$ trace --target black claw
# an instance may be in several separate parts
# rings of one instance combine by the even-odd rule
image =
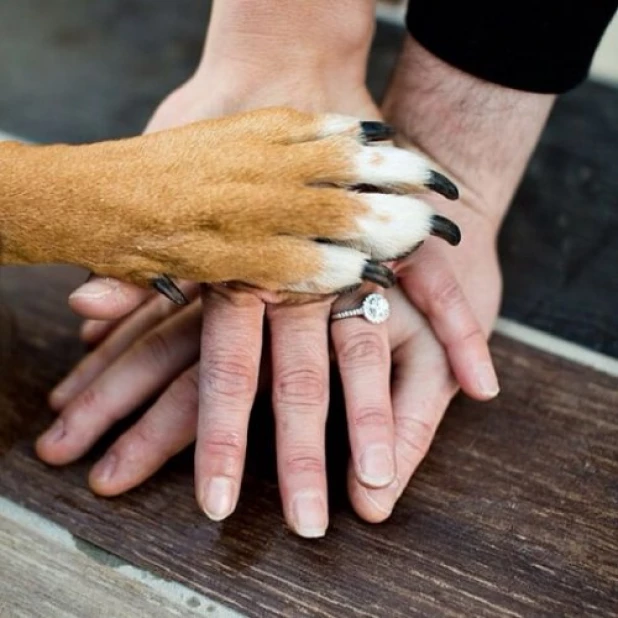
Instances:
[[[437,236],[444,239],[450,244],[454,246],[458,245],[461,240],[461,233],[457,225],[445,217],[438,215],[433,215],[431,218],[431,235]]]
[[[389,125],[385,123],[376,121],[363,121],[360,123],[362,134],[362,136],[367,143],[376,141],[380,141],[392,139],[395,135],[395,130]]]
[[[457,200],[459,197],[459,192],[457,187],[454,183],[441,173],[432,170],[428,180],[425,184],[428,188],[433,190],[450,200]]]
[[[171,279],[166,275],[160,275],[151,281],[153,288],[165,296],[171,301],[177,305],[187,305],[189,302],[183,293]]]
[[[384,288],[392,287],[396,282],[396,278],[393,272],[387,267],[377,262],[368,260],[365,264],[361,277],[364,280],[370,281]]]

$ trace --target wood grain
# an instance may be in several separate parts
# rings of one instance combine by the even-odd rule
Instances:
[[[188,618],[192,616],[217,615],[207,609],[199,614],[190,607],[178,605],[141,583],[131,580],[110,566],[98,563],[86,554],[77,550],[71,550],[15,522],[0,518],[0,573],[0,617],[5,618],[99,618]]]
[[[251,616],[345,617],[558,616],[616,617],[618,611],[618,380],[498,337],[492,342],[504,392],[493,404],[477,404],[460,397],[452,405],[430,453],[388,523],[376,527],[360,522],[353,514],[345,498],[343,481],[346,451],[340,403],[333,404],[330,443],[332,526],[326,538],[313,543],[293,537],[284,527],[273,473],[268,409],[255,409],[250,464],[237,514],[222,524],[210,523],[197,509],[193,496],[190,453],[179,457],[147,484],[112,501],[94,497],[86,487],[86,473],[95,456],[63,469],[50,469],[34,458],[32,439],[51,417],[45,406],[45,393],[82,351],[74,338],[76,320],[63,307],[63,297],[81,275],[65,269],[6,270],[0,276],[3,299],[16,319],[9,363],[4,363],[0,393],[0,493],[64,525],[76,535],[166,577],[173,578]]]

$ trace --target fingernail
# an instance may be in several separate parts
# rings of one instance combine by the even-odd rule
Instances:
[[[48,402],[51,408],[55,410],[62,408],[66,400],[64,386],[60,385],[51,391],[48,397]]]
[[[80,336],[83,340],[87,340],[98,334],[100,323],[96,321],[89,320],[84,322],[80,330]]]
[[[104,456],[94,467],[92,472],[99,483],[105,483],[109,481],[113,475],[117,467],[118,459],[116,455],[112,453]]]
[[[232,480],[226,477],[214,477],[206,483],[202,503],[202,507],[208,517],[214,521],[221,521],[230,515],[233,511],[234,489],[234,484]]]
[[[498,395],[500,389],[497,377],[494,369],[492,365],[488,363],[482,363],[477,369],[476,376],[479,389],[482,394],[489,399]]]
[[[381,488],[387,486],[392,482],[395,475],[394,462],[391,450],[385,445],[371,445],[365,450],[360,459],[360,479],[362,483],[371,487]]]
[[[362,490],[367,501],[379,512],[386,516],[390,516],[396,503],[400,495],[400,484],[397,478],[387,487],[379,489],[371,489],[363,488]]]
[[[69,299],[99,299],[104,297],[113,292],[115,288],[113,284],[107,280],[96,280],[87,282],[72,293],[69,297]]]
[[[48,444],[52,444],[60,441],[65,435],[65,425],[63,419],[58,419],[41,437],[41,439]]]
[[[73,382],[70,377],[68,377],[56,386],[51,392],[48,399],[53,408],[58,409],[65,405],[71,393]]]
[[[301,536],[307,538],[315,538],[324,537],[328,523],[326,504],[320,493],[312,490],[298,492],[293,500],[292,507],[292,513],[295,531]]]

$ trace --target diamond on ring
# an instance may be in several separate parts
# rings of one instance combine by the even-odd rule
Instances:
[[[386,321],[390,315],[390,306],[388,301],[385,297],[378,293],[373,293],[366,296],[360,307],[335,313],[331,317],[332,320],[338,320],[350,317],[363,317],[372,324],[380,324]]]
[[[365,298],[362,304],[363,315],[368,321],[374,324],[380,324],[387,320],[390,314],[390,307],[387,299],[379,293],[372,293]]]

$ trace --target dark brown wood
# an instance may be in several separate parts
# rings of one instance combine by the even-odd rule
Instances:
[[[32,451],[33,437],[50,418],[44,394],[82,351],[74,337],[76,321],[63,306],[67,291],[84,275],[66,269],[1,270],[2,299],[16,318],[9,363],[4,362],[0,395],[0,493],[61,523],[76,535],[143,567],[184,583],[252,616],[326,616],[433,617],[559,616],[614,617],[618,615],[618,380],[496,336],[493,346],[504,388],[498,401],[484,406],[459,397],[450,409],[429,456],[389,522],[375,527],[359,522],[345,501],[341,480],[344,457],[333,458],[333,516],[328,537],[315,543],[296,538],[285,529],[270,465],[269,441],[255,438],[250,469],[237,513],[223,524],[210,523],[198,510],[193,498],[191,456],[180,456],[147,484],[113,501],[94,497],[86,487],[86,474],[93,457],[63,469],[50,469],[37,460]],[[333,442],[342,456],[344,439],[334,426]]]

